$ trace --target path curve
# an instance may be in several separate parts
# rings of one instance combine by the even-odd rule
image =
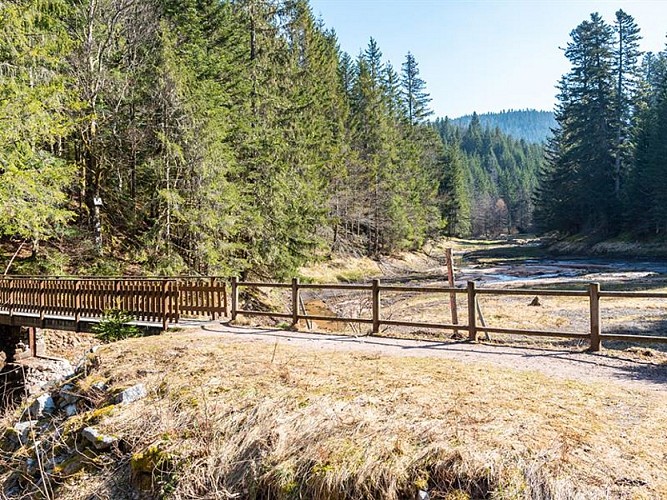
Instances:
[[[631,388],[667,392],[667,363],[612,356],[601,353],[574,352],[565,350],[448,341],[439,342],[367,336],[355,336],[318,333],[295,332],[275,329],[233,326],[218,322],[210,322],[205,324],[186,326],[186,331],[191,332],[198,330],[218,337],[225,342],[253,342],[260,341],[304,347],[315,350],[326,350],[342,352],[365,352],[379,355],[429,357],[456,360],[466,362],[482,362],[500,367],[539,372],[556,378],[584,381],[608,382],[612,381]]]

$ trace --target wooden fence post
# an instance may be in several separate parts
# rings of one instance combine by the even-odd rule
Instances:
[[[43,279],[40,279],[39,284],[39,289],[40,293],[39,300],[39,315],[41,328],[45,327],[44,326],[45,308],[45,283]]]
[[[469,341],[473,342],[477,341],[476,311],[476,296],[475,281],[468,281],[467,284],[468,320],[469,326],[468,325],[469,335]]]
[[[299,299],[299,278],[292,278],[292,326],[296,327],[298,323]]]
[[[211,276],[210,281],[210,305],[211,303],[210,316],[212,321],[215,321],[217,317],[217,313],[216,315],[218,304],[218,294],[216,290],[216,278]]]
[[[225,318],[228,317],[228,308],[227,289],[227,285],[225,281],[224,280],[222,285],[223,287],[222,293],[223,299],[223,309]]]
[[[379,333],[380,327],[380,280],[375,278],[372,282],[372,333]]]
[[[75,282],[75,287],[74,291],[75,299],[75,309],[74,313],[75,321],[75,331],[78,332],[80,331],[81,307],[80,283],[80,280],[77,279]]]
[[[13,324],[14,306],[15,296],[14,285],[14,281],[11,277],[9,280],[9,310],[10,324]]]
[[[601,338],[600,303],[599,304],[600,296],[600,283],[590,283],[589,287],[590,307],[590,346],[589,350],[592,352],[598,352],[601,348]]]
[[[179,323],[180,319],[180,309],[181,295],[180,286],[181,280],[177,278],[173,281],[171,297],[172,297],[172,305],[171,310],[174,321],[174,323]]]
[[[167,307],[168,303],[169,283],[167,279],[162,280],[161,301],[162,325],[162,330],[165,331],[167,330],[169,321],[169,315]]]
[[[231,280],[231,322],[235,321],[237,316],[238,300],[238,277],[232,277]]]

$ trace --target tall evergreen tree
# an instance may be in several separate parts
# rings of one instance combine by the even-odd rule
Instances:
[[[613,30],[594,12],[589,21],[585,21],[571,32],[572,41],[568,43],[565,54],[573,67],[560,81],[556,116],[558,127],[549,148],[549,167],[543,176],[536,200],[540,206],[538,213],[541,224],[546,229],[556,229],[568,232],[597,232],[605,234],[618,222],[614,219],[619,216],[618,203],[615,196],[615,163],[614,152],[616,141],[613,125],[616,121],[614,87],[613,56]]]
[[[428,93],[426,93],[426,83],[420,76],[417,62],[412,54],[409,51],[401,69],[401,79],[403,100],[409,122],[414,125],[421,122],[434,113],[427,107],[431,99]]]
[[[614,27],[615,41],[613,52],[614,56],[615,92],[615,110],[616,114],[614,125],[616,136],[614,152],[615,162],[614,172],[615,192],[617,200],[621,200],[622,179],[627,175],[627,170],[632,157],[633,139],[634,132],[632,128],[633,120],[638,103],[641,75],[639,41],[641,40],[640,31],[633,18],[622,10],[617,11]]]

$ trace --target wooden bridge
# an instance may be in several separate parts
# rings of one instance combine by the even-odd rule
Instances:
[[[197,278],[189,277],[164,278],[81,278],[41,277],[5,277],[0,280],[0,325],[45,328],[74,331],[89,331],[93,325],[100,322],[108,310],[122,310],[134,318],[133,324],[152,329],[166,329],[169,324],[176,323],[184,316],[205,316],[213,320],[227,313],[227,295],[225,282],[216,277]]]
[[[667,299],[667,293],[658,292],[602,291],[599,284],[592,283],[582,290],[502,289],[477,288],[475,282],[469,282],[466,288],[424,286],[401,286],[381,284],[378,280],[363,284],[321,284],[301,283],[295,278],[291,283],[243,282],[233,277],[229,282],[229,295],[227,281],[220,277],[118,278],[0,277],[0,326],[12,328],[27,327],[31,330],[30,345],[32,353],[36,353],[34,328],[43,328],[76,331],[88,331],[103,319],[106,311],[121,310],[134,318],[133,324],[149,329],[166,330],[170,324],[177,324],[184,317],[204,317],[211,320],[224,316],[233,321],[240,315],[285,318],[295,325],[302,321],[318,320],[346,323],[369,324],[371,333],[379,333],[381,327],[406,327],[466,331],[469,341],[476,341],[481,333],[550,337],[588,340],[592,351],[600,350],[603,339],[635,343],[667,343],[667,336],[608,333],[603,331],[600,310],[601,300],[624,298]],[[550,331],[517,329],[487,326],[482,319],[477,300],[482,295],[510,295],[579,297],[588,302],[589,318],[589,331]],[[450,296],[454,305],[458,296],[467,310],[467,324],[459,324],[456,319],[450,323],[428,323],[382,318],[381,296],[383,292],[445,294]],[[314,289],[369,293],[370,317],[348,317],[308,315],[301,305],[301,291]],[[249,287],[282,289],[291,297],[289,311],[262,311],[240,308],[239,291]],[[228,295],[232,306],[228,312]]]

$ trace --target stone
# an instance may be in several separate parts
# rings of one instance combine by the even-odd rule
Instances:
[[[56,411],[56,406],[54,400],[51,395],[47,393],[48,394],[43,394],[34,400],[34,401],[29,408],[29,413],[31,417],[36,418],[40,418],[46,415],[51,414]]]
[[[147,392],[145,386],[142,384],[138,384],[136,385],[124,390],[116,396],[116,403],[124,404],[128,404],[143,398],[147,397]]]
[[[76,403],[80,398],[79,394],[75,392],[75,387],[71,384],[67,384],[62,386],[59,392],[59,397],[60,395],[61,401],[60,406],[67,406]]]
[[[108,387],[104,382],[100,381],[93,383],[91,387],[97,390],[101,391],[105,391],[109,388]]]
[[[105,450],[109,448],[119,440],[116,437],[103,434],[95,427],[87,427],[83,429],[82,434],[83,438],[89,441],[98,450]]]
[[[71,417],[77,414],[78,413],[78,409],[76,405],[74,404],[70,404],[64,407],[64,409],[67,416],[67,417]]]
[[[16,423],[13,427],[17,438],[20,445],[26,445],[30,439],[30,430],[34,427],[37,422],[36,420],[27,420],[29,421],[20,422]]]
[[[429,500],[430,498],[430,496],[428,492],[423,490],[419,490],[418,493],[418,499],[421,500]]]

